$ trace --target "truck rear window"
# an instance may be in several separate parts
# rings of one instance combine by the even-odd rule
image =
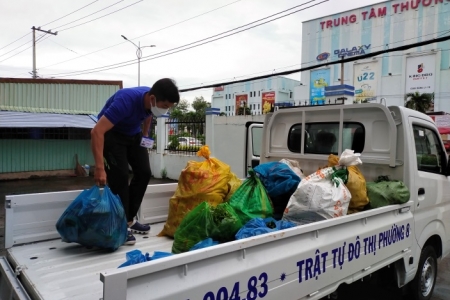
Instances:
[[[288,137],[288,148],[291,152],[300,153],[301,151],[301,144],[302,132],[305,132],[305,138],[304,153],[313,154],[338,154],[339,123],[337,122],[325,123],[309,123],[305,124],[305,130],[302,130],[302,124],[295,124],[290,129]],[[352,122],[345,122],[343,125],[343,149],[351,149],[355,151],[355,153],[363,153],[365,142],[365,130],[363,124]]]

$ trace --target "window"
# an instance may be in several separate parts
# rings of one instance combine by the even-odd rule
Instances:
[[[253,156],[258,157],[260,157],[261,153],[261,149],[263,132],[263,128],[261,127],[253,127],[251,133],[252,131],[252,142]]]
[[[415,142],[416,153],[418,170],[421,171],[442,174],[445,168],[446,162],[446,158],[439,139],[437,135],[434,131],[424,127],[413,125],[414,138]]]
[[[260,96],[260,91],[258,91],[258,96]]]
[[[292,98],[293,96],[293,92],[291,90],[289,93],[289,98],[293,99]]]
[[[339,122],[333,123],[307,123],[304,132],[301,124],[296,124],[291,127],[288,137],[288,149],[293,152],[297,153],[301,153],[301,140],[303,132],[305,133],[305,138],[304,153],[315,154],[338,154]],[[347,149],[351,149],[355,151],[355,153],[362,153],[364,148],[365,140],[365,131],[362,125],[363,124],[346,122],[343,127],[343,150]]]

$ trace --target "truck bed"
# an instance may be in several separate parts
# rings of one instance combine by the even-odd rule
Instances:
[[[101,250],[90,249],[74,243],[65,243],[60,240],[52,240],[18,246],[8,250],[8,260],[17,266],[26,266],[22,273],[23,279],[23,284],[35,287],[39,293],[38,297],[48,300],[74,299],[95,300],[102,299],[103,285],[99,278],[100,273],[112,269],[117,269],[119,265],[126,261],[126,252],[137,249],[152,256],[154,251],[160,251],[171,252],[173,240],[166,237],[155,237],[163,228],[165,222],[153,224],[150,233],[146,235],[135,235],[137,242],[134,246],[122,246],[116,251],[112,253]]]
[[[137,243],[133,246],[123,246],[113,253],[102,250],[88,249],[78,244],[62,242],[55,226],[58,219],[71,202],[80,194],[81,190],[6,196],[5,207],[5,244],[7,251],[7,258],[12,267],[12,271],[20,275],[21,282],[30,296],[34,299],[93,299],[97,300],[103,297],[103,285],[100,279],[100,273],[112,269],[117,269],[119,265],[126,261],[126,252],[137,249],[152,256],[154,251],[171,252],[173,240],[166,237],[155,237],[163,228],[167,216],[169,200],[177,186],[177,182],[173,184],[148,185],[138,216],[140,222],[152,224],[150,233],[146,235],[136,234]],[[21,288],[19,284],[12,289]]]
[[[176,188],[176,184],[148,186],[139,215],[140,222],[153,224],[148,238],[136,234],[137,242],[135,246],[123,246],[113,253],[85,248],[76,244],[63,243],[55,229],[56,221],[71,201],[76,198],[80,191],[6,196],[6,231],[5,240],[11,272],[3,272],[3,276],[10,276],[14,270],[31,299],[96,299],[113,300],[136,299],[181,300],[192,299],[225,299],[219,295],[239,295],[243,300],[255,294],[255,289],[267,299],[320,299],[335,290],[339,284],[352,282],[368,275],[367,270],[374,271],[396,261],[409,258],[411,251],[412,235],[406,236],[392,245],[375,244],[377,237],[394,228],[408,228],[412,225],[411,202],[401,205],[395,205],[301,226],[232,242],[118,269],[119,265],[125,262],[125,254],[134,248],[151,255],[156,251],[171,252],[172,240],[165,237],[156,237],[162,228],[167,216],[169,200]],[[361,243],[360,262],[347,260],[348,245]],[[20,284],[13,284],[12,290],[20,295]],[[9,299],[30,299],[17,296]],[[308,271],[302,270],[304,262]],[[220,296],[211,298],[214,293]],[[338,276],[340,280],[333,280]]]

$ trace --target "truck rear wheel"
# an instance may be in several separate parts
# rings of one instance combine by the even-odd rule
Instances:
[[[437,274],[437,259],[435,251],[432,246],[426,246],[422,251],[416,275],[414,279],[410,285],[411,289],[411,295],[414,300],[429,300],[431,297],[435,286]]]

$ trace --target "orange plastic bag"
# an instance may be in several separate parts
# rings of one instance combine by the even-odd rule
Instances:
[[[163,229],[157,236],[166,236],[173,237],[176,230],[185,216],[192,210],[201,203],[205,201],[210,205],[214,207],[223,202],[229,192],[229,188],[228,184],[231,178],[230,166],[215,158],[210,158],[210,151],[208,146],[204,146],[198,151],[197,155],[205,158],[206,160],[202,162],[192,161],[188,162],[186,168],[182,170],[175,193],[170,200],[168,218]]]
[[[350,214],[362,211],[365,206],[369,203],[369,199],[367,194],[366,181],[364,177],[357,166],[347,166],[348,172],[349,172],[348,181],[346,184],[346,186],[350,192],[351,198],[347,214]],[[328,167],[332,167],[338,165],[339,157],[331,154],[328,159]]]

